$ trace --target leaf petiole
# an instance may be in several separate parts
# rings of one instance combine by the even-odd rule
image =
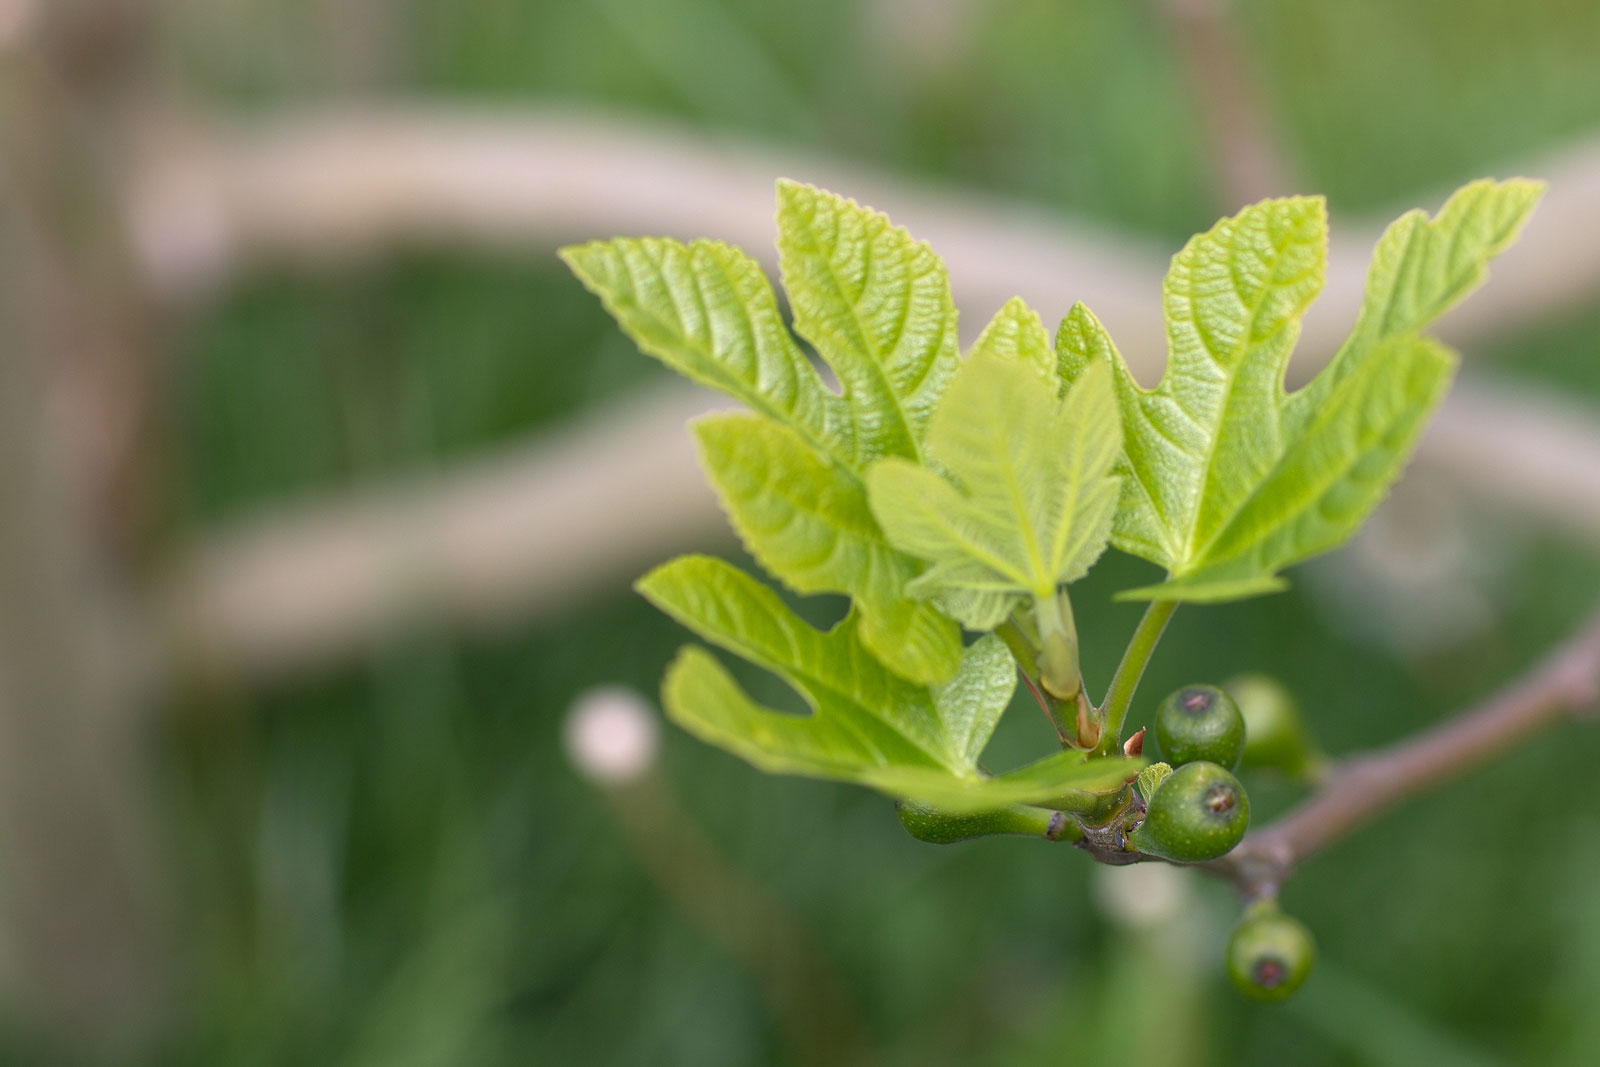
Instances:
[[[1177,600],[1155,600],[1150,603],[1128,643],[1101,707],[1102,733],[1093,755],[1103,756],[1120,753],[1122,725],[1140,680],[1158,642],[1178,604]]]
[[[1040,685],[1053,696],[1065,702],[1075,701],[1082,687],[1077,634],[1070,600],[1065,590],[1034,597],[1034,613],[1039,634]]]
[[[1017,663],[1021,678],[1050,723],[1063,747],[1068,747],[1077,733],[1074,724],[1067,718],[1061,704],[1044,691],[1035,680],[1039,670],[1036,657],[1034,641],[1028,636],[1018,619],[1014,618],[1001,624],[995,631],[1011,651]]]

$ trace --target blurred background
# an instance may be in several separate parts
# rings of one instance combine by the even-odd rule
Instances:
[[[812,180],[886,210],[948,258],[968,337],[1011,293],[1024,293],[1052,325],[1076,298],[1100,311],[1147,383],[1160,371],[1159,275],[1182,240],[1249,200],[1283,192],[1326,192],[1336,234],[1329,290],[1309,321],[1294,376],[1311,374],[1350,325],[1366,257],[1382,223],[1479,175],[1546,177],[1552,189],[1523,242],[1443,331],[1466,355],[1462,380],[1404,484],[1350,549],[1298,571],[1289,594],[1179,613],[1142,691],[1145,705],[1179,684],[1266,669],[1289,683],[1332,753],[1400,737],[1488,693],[1572,629],[1600,593],[1600,13],[1593,0],[1343,0],[810,0],[0,0],[0,1063],[233,1065],[762,1064],[1591,1064],[1600,1061],[1600,795],[1590,788],[1600,735],[1578,723],[1536,737],[1485,771],[1410,803],[1306,866],[1283,898],[1321,939],[1321,969],[1287,1006],[1252,1006],[1227,989],[1219,952],[1237,907],[1226,887],[1166,869],[1099,870],[1068,847],[1012,838],[941,848],[908,839],[884,799],[858,789],[766,776],[667,727],[640,739],[635,778],[607,784],[579,772],[562,741],[571,705],[594,686],[623,684],[646,700],[683,633],[628,591],[646,566],[691,546],[744,560],[696,473],[682,421],[710,402],[637,353],[553,256],[561,242],[627,232],[724,237],[771,260],[773,179]],[[1110,594],[1152,576],[1113,552],[1075,595],[1090,687],[1101,689],[1138,612]],[[996,763],[1047,751],[1048,727],[1024,710],[1001,725]],[[1259,820],[1296,798],[1287,784],[1250,782]],[[821,597],[803,607],[822,622],[842,607]]]

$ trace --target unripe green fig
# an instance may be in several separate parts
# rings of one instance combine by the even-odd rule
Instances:
[[[1046,809],[1016,805],[1005,808],[973,813],[953,813],[909,801],[899,801],[896,806],[900,822],[913,837],[929,843],[948,844],[984,836],[1007,835],[1041,836],[1054,840],[1071,835],[1077,825],[1063,813]]]
[[[1249,800],[1241,784],[1227,769],[1210,761],[1197,761],[1181,765],[1158,786],[1149,801],[1144,821],[1129,834],[1129,841],[1141,852],[1178,862],[1197,863],[1223,856],[1240,842],[1249,824]]]
[[[1249,768],[1274,769],[1294,780],[1306,782],[1316,779],[1323,758],[1314,745],[1294,699],[1282,684],[1268,675],[1253,673],[1239,676],[1227,682],[1225,688],[1236,701],[1246,726],[1246,740],[1242,763]]]
[[[1315,958],[1315,944],[1311,932],[1302,922],[1281,913],[1272,902],[1261,902],[1251,906],[1231,934],[1227,950],[1227,964],[1230,977],[1237,988],[1249,998],[1265,1001],[1280,1001],[1289,997],[1302,985],[1312,968]]]
[[[1231,771],[1237,766],[1246,746],[1246,723],[1234,699],[1221,689],[1208,685],[1191,685],[1173,692],[1159,705],[1155,714],[1153,731],[1164,760],[1175,766],[1197,761],[1211,761]]]

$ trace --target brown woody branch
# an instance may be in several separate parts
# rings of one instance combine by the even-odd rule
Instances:
[[[1272,895],[1301,862],[1410,796],[1462,774],[1559,719],[1591,709],[1600,698],[1600,611],[1596,611],[1575,635],[1525,674],[1480,704],[1436,726],[1380,750],[1351,757],[1336,764],[1324,783],[1307,800],[1273,823],[1249,834],[1232,853],[1205,866],[1233,880],[1247,900]]]

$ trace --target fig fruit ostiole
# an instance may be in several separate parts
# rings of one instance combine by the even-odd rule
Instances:
[[[1227,769],[1210,761],[1196,761],[1179,766],[1158,786],[1148,801],[1144,820],[1129,833],[1129,843],[1142,852],[1177,862],[1196,863],[1216,858],[1229,852],[1243,837],[1249,823],[1249,799],[1241,784]]]
[[[1178,690],[1164,699],[1158,707],[1154,717],[1153,732],[1163,758],[1174,766],[1202,760],[1218,764],[1231,771],[1236,768],[1246,747],[1246,724],[1238,706],[1226,691],[1211,685],[1191,685]]]
[[[1249,906],[1231,934],[1227,949],[1227,962],[1230,978],[1238,989],[1250,998],[1265,1001],[1280,1001],[1290,996],[1302,985],[1312,968],[1315,958],[1315,943],[1310,931],[1304,924],[1280,911],[1274,900],[1262,900]]]

